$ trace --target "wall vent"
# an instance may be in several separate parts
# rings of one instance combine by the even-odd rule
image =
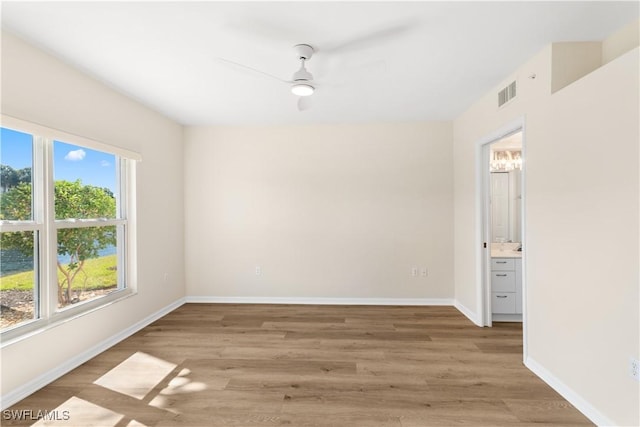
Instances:
[[[514,81],[508,85],[504,88],[498,92],[498,107],[502,106],[511,100],[516,97],[516,81]]]

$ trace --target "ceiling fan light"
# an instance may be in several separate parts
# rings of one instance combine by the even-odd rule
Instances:
[[[294,83],[291,88],[291,90],[294,95],[301,96],[309,96],[313,94],[315,89],[314,88],[314,87],[309,84],[305,83]]]

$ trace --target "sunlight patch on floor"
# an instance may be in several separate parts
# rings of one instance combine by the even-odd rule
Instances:
[[[148,427],[148,426],[139,422],[135,420],[131,420],[126,426],[127,427]]]
[[[52,411],[50,411],[51,419],[39,419],[32,427],[57,426],[55,427],[65,426],[102,427],[114,427],[123,417],[123,415],[110,410],[77,397],[73,396]],[[140,426],[143,424],[136,424]]]
[[[207,385],[201,382],[192,381],[188,376],[191,372],[189,369],[183,369],[178,375],[169,382],[168,386],[163,389],[159,394],[166,395],[171,395],[183,393],[188,393],[202,391],[206,389]]]
[[[141,400],[173,371],[177,365],[142,352],[137,352],[112,369],[94,382],[95,384],[109,389]]]

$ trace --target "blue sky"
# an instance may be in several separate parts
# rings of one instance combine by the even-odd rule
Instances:
[[[83,184],[88,184],[99,187],[105,187],[115,192],[116,183],[115,168],[116,159],[114,155],[54,140],[54,179],[73,181],[80,179]],[[15,169],[20,169],[31,166],[32,160],[32,139],[31,135],[3,128],[0,131],[1,144],[0,162]]]

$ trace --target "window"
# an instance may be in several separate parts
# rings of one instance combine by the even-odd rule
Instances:
[[[0,132],[0,220],[2,220],[2,228],[0,234],[0,324],[2,329],[22,324],[40,317],[38,302],[40,280],[38,272],[39,260],[39,245],[42,229],[34,218],[33,211],[34,202],[32,177],[34,153],[34,137],[30,134],[2,128]]]
[[[128,255],[133,244],[129,206],[133,202],[129,176],[133,174],[136,155],[117,148],[3,116],[3,126],[0,130],[1,175],[0,180],[0,328],[4,340],[64,318],[76,315],[131,293],[131,279],[128,267],[132,261]],[[5,118],[17,126],[7,126]]]
[[[122,262],[118,262],[118,247],[123,247],[126,219],[119,202],[121,190],[117,184],[121,175],[119,165],[120,159],[115,155],[59,141],[53,141],[54,201],[57,250],[56,260],[58,291],[57,303],[59,308],[96,298],[125,287],[121,277],[116,273],[123,268]]]

